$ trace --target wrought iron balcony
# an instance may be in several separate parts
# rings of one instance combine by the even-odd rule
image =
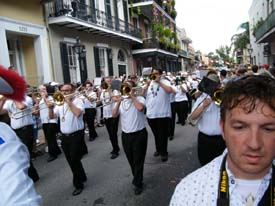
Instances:
[[[257,41],[270,31],[274,28],[275,28],[275,10],[273,10],[270,14],[265,20],[262,25],[258,28],[255,34],[256,39]]]
[[[85,30],[91,32],[96,32],[102,34],[106,34],[110,33],[115,36],[121,36],[127,39],[127,35],[135,38],[133,39],[140,43],[142,42],[141,37],[141,30],[126,22],[103,11],[96,9],[91,6],[74,1],[68,0],[57,0],[45,4],[46,8],[46,15],[48,16],[49,24],[57,24],[71,28],[75,28],[79,30]]]
[[[178,53],[178,54],[180,57],[189,58],[188,52],[184,50],[180,50]]]
[[[159,49],[172,53],[176,54],[177,53],[175,48],[171,48],[168,46],[164,45],[158,41],[159,40],[155,37],[150,38],[144,39],[143,40],[143,44],[136,45],[132,48],[133,50],[146,49]]]
[[[153,17],[153,13],[152,11],[153,7],[155,7],[168,18],[171,22],[175,24],[175,16],[173,16],[171,11],[173,10],[173,15],[176,11],[170,7],[170,9],[169,10],[165,4],[163,4],[163,0],[132,0],[133,5],[133,8],[137,8],[138,7],[142,13],[143,14],[149,18]]]

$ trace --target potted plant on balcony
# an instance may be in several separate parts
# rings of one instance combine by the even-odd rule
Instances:
[[[263,25],[264,21],[262,17],[261,17],[254,26],[252,32],[253,36],[255,37],[257,30]]]
[[[176,43],[175,48],[177,52],[180,51],[180,46],[181,45],[177,44]]]
[[[160,39],[159,37],[160,48],[162,49],[166,49],[168,45],[168,42],[167,37],[166,39],[163,35]]]
[[[175,9],[174,8],[171,12],[171,14],[170,14],[173,19],[175,19],[177,15],[177,13]]]
[[[172,36],[172,32],[170,28],[166,28],[164,31],[164,35],[168,38],[171,38]]]

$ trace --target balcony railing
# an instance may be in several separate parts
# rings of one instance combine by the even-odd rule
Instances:
[[[160,43],[156,37],[150,37],[152,38],[143,39],[143,44],[141,44],[133,46],[133,50],[142,49],[161,49],[172,53],[176,53],[176,49],[172,48],[170,48]]]
[[[263,23],[256,32],[255,34],[256,40],[258,40],[273,28],[275,27],[275,10],[273,10]]]
[[[163,0],[133,0],[133,3],[140,3],[144,2],[153,1],[160,5],[161,7],[163,5],[162,1],[163,3]]]
[[[103,11],[94,8],[88,5],[79,3],[75,1],[67,0],[56,0],[46,4],[47,12],[48,17],[51,18],[63,16],[68,16],[78,20],[82,21],[109,29],[116,32],[126,33],[137,38],[141,38],[141,30],[126,22]]]
[[[184,50],[180,50],[178,53],[178,55],[182,56],[183,57],[188,58],[189,56],[188,57],[188,52]]]

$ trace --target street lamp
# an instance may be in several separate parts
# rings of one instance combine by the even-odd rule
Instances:
[[[73,47],[73,51],[77,54],[80,55],[84,53],[86,53],[85,46],[84,45],[80,43],[80,40],[78,36],[76,38],[76,42]]]
[[[85,47],[84,45],[80,43],[80,40],[78,36],[76,38],[76,42],[73,46],[72,48],[73,48],[74,53],[76,53],[78,55],[79,67],[81,75],[81,77],[84,77],[85,76],[84,71],[84,70],[81,59],[82,55],[86,53]]]

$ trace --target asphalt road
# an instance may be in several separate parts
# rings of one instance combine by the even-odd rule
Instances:
[[[63,154],[53,162],[47,163],[47,153],[36,158],[34,164],[37,169],[41,179],[35,184],[37,191],[43,198],[43,206],[139,206],[166,206],[168,205],[176,185],[182,178],[199,167],[196,150],[197,134],[197,129],[188,125],[186,126],[176,125],[175,136],[174,140],[170,141],[168,146],[169,158],[167,162],[163,163],[159,157],[152,157],[155,150],[154,140],[151,130],[147,127],[148,135],[148,145],[144,171],[144,182],[145,186],[142,194],[138,196],[134,195],[131,172],[121,144],[120,131],[119,132],[119,143],[121,150],[119,157],[111,161],[110,157],[111,145],[105,127],[96,128],[99,136],[95,141],[91,142],[87,141],[89,153],[82,160],[83,165],[87,174],[88,180],[85,185],[85,188],[81,194],[77,196],[70,195],[74,189],[72,183],[72,174]]]

